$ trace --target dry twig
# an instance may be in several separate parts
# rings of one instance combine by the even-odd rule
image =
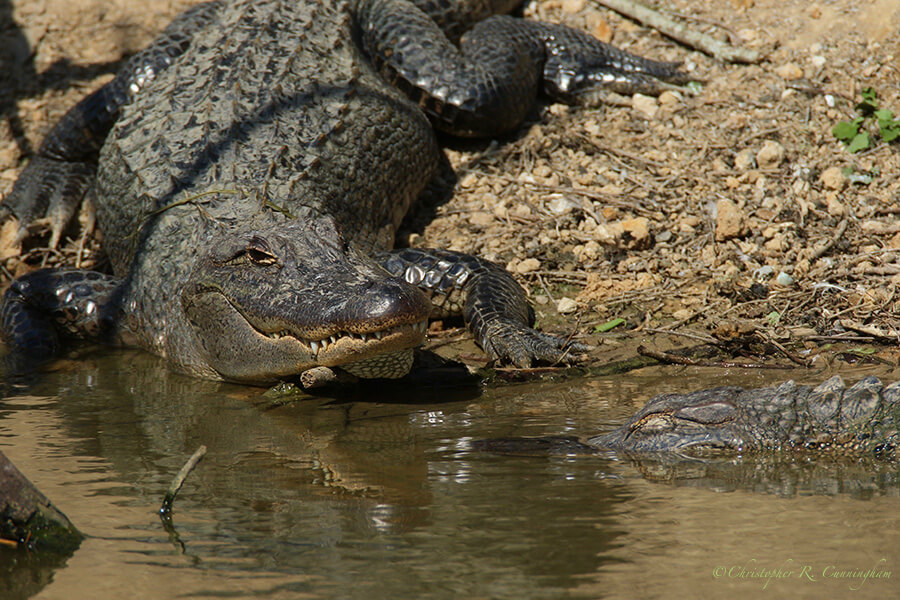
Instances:
[[[745,48],[737,48],[689,28],[660,13],[646,7],[631,0],[592,0],[596,3],[613,10],[653,28],[670,37],[691,47],[698,49],[711,55],[718,59],[730,62],[751,63],[758,63],[761,59],[759,52]]]

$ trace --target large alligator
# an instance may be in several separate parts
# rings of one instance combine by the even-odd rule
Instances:
[[[520,365],[564,359],[574,346],[564,339],[532,330],[534,314],[518,284],[501,267],[475,257],[441,250],[391,249],[400,220],[434,175],[441,156],[433,128],[458,136],[494,136],[519,126],[540,92],[565,103],[594,102],[600,89],[656,91],[683,78],[676,65],[634,57],[569,28],[505,16],[520,0],[217,0],[195,6],[178,17],[150,47],[133,57],[117,78],[80,102],[53,129],[0,208],[0,218],[17,217],[22,239],[34,221],[49,221],[54,245],[87,189],[94,198],[105,251],[116,275],[73,270],[38,271],[15,280],[5,295],[0,321],[4,339],[20,353],[43,357],[59,351],[61,336],[140,346],[164,357],[177,369],[200,377],[255,382],[273,381],[318,366],[337,366],[363,377],[398,377],[408,371],[413,347],[422,342],[427,318],[433,314],[460,313],[489,357]]]
[[[505,452],[536,452],[552,454],[592,454],[610,450],[632,456],[672,455],[687,458],[704,458],[762,452],[795,452],[842,457],[866,457],[889,461],[900,459],[897,447],[900,442],[900,381],[886,386],[870,375],[847,389],[840,377],[835,376],[815,387],[795,384],[792,380],[777,386],[749,390],[737,387],[722,387],[683,394],[663,394],[652,399],[623,425],[609,432],[583,440],[570,437],[561,437],[485,440],[479,444],[484,449]]]

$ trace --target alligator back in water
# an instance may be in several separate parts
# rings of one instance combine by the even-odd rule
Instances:
[[[518,0],[217,0],[196,6],[179,16],[151,46],[131,59],[118,77],[74,107],[49,135],[4,202],[0,215],[18,218],[22,238],[34,220],[48,219],[54,245],[87,189],[93,195],[104,246],[115,275],[72,270],[38,271],[16,280],[7,291],[0,316],[3,338],[20,353],[43,358],[58,352],[62,336],[141,346],[166,358],[178,369],[201,377],[256,382],[277,380],[317,366],[339,366],[359,376],[398,377],[408,371],[413,347],[421,343],[428,316],[460,313],[489,357],[527,367],[534,361],[559,361],[577,345],[530,329],[535,316],[518,284],[500,267],[475,257],[439,250],[390,250],[401,219],[431,179],[441,157],[433,128],[464,136],[491,136],[516,128],[541,92],[566,103],[590,101],[601,86],[621,91],[659,91],[663,81],[681,81],[677,67],[628,55],[571,28],[496,15],[513,9]]]

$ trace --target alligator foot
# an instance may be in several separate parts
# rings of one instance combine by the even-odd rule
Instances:
[[[438,249],[415,249],[409,248],[376,254],[374,258],[394,276],[422,289],[432,300],[434,317],[461,315],[478,343],[491,359],[513,364],[526,369],[536,362],[550,363],[571,361],[575,358],[571,353],[587,351],[588,347],[565,338],[533,330],[534,313],[521,287],[507,271],[492,262],[470,255]]]
[[[117,311],[116,292],[118,288],[118,280],[102,273],[72,269],[46,269],[33,272],[16,279],[7,290],[0,306],[0,336],[13,351],[38,359],[52,358],[60,351],[59,336],[110,342],[118,335],[114,324]]]
[[[65,228],[77,211],[95,176],[101,147],[119,115],[121,108],[130,102],[135,94],[186,49],[193,34],[207,24],[220,8],[221,2],[215,1],[190,8],[172,22],[153,44],[133,57],[113,80],[83,99],[66,113],[48,134],[36,154],[22,172],[0,207],[0,223],[12,217],[19,221],[15,243],[19,243],[29,235],[29,227],[48,224],[51,234],[49,246],[55,249]]]

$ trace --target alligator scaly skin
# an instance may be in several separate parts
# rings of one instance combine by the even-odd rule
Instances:
[[[4,203],[4,210],[23,221],[49,216],[56,239],[85,187],[94,197],[105,249],[116,277],[99,295],[62,293],[74,275],[56,272],[27,275],[11,288],[0,311],[0,326],[10,344],[42,355],[51,345],[39,341],[55,334],[139,345],[168,359],[176,368],[201,377],[267,382],[317,366],[342,366],[368,375],[399,376],[408,366],[411,347],[422,341],[424,323],[433,309],[418,288],[432,292],[426,278],[413,285],[390,275],[370,258],[373,252],[390,250],[398,224],[432,177],[441,157],[433,127],[458,135],[493,135],[517,127],[541,89],[560,100],[575,102],[602,85],[640,87],[656,79],[679,81],[675,66],[630,56],[565,27],[490,15],[513,8],[509,0],[219,0],[195,7],[180,17],[112,82],[82,102],[53,130]],[[572,345],[530,329],[534,314],[510,274],[477,258],[459,256],[455,263],[472,276],[460,291],[470,328],[491,357],[521,365],[563,359]],[[446,259],[446,253],[421,251],[416,260]]]

